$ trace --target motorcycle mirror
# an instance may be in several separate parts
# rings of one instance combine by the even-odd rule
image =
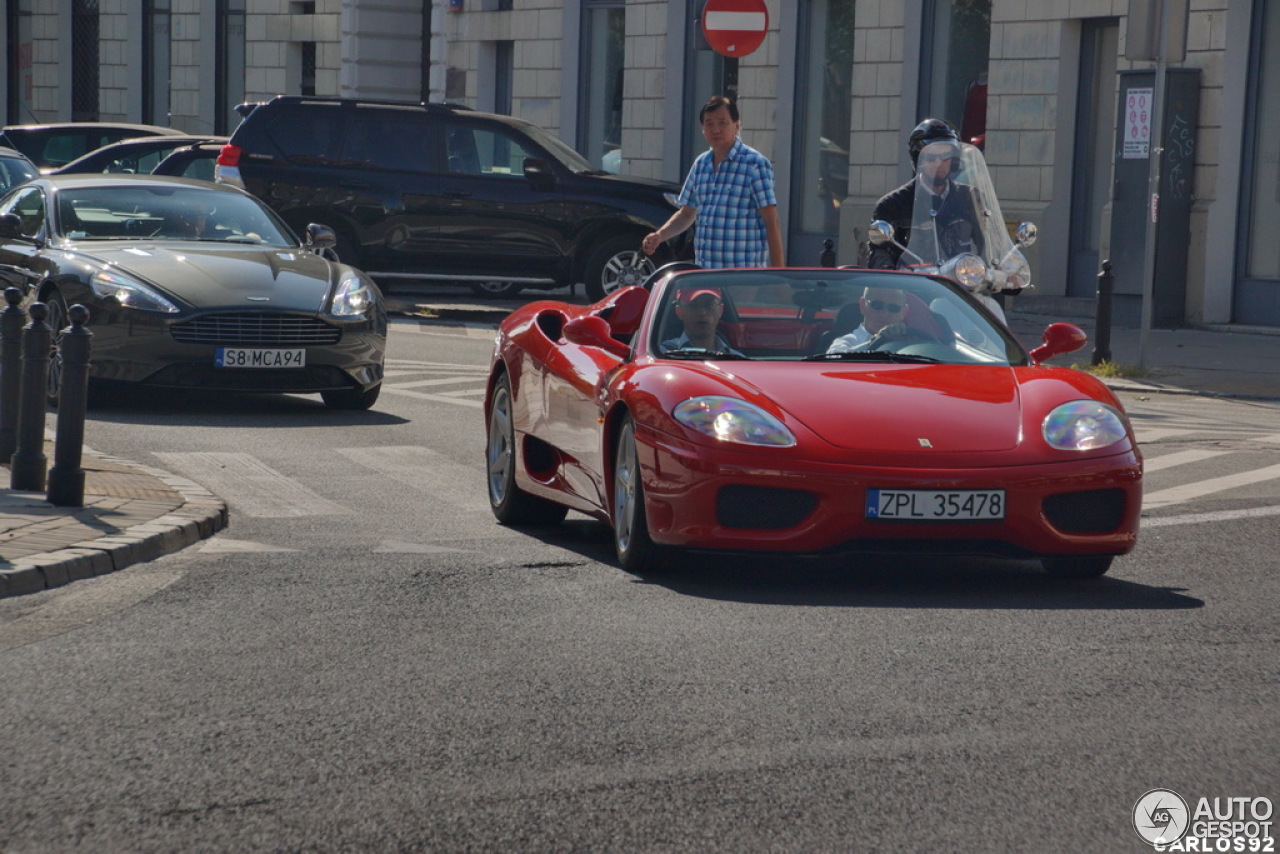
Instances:
[[[881,220],[876,220],[871,223],[868,238],[871,243],[878,245],[886,243],[893,243],[893,231],[892,227],[888,222]]]
[[[1016,236],[1017,244],[1029,247],[1036,241],[1038,234],[1037,226],[1031,222],[1021,222],[1017,229]]]

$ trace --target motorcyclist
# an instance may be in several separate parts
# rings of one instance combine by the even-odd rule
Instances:
[[[910,246],[914,208],[920,204],[930,212],[930,219],[939,236],[939,246],[947,257],[964,252],[981,255],[984,248],[971,187],[954,180],[960,165],[960,141],[953,124],[941,119],[929,118],[917,125],[909,136],[908,151],[917,176],[881,198],[874,208],[873,219],[886,221],[893,227],[895,242]],[[868,267],[880,269],[897,269],[903,250],[891,243],[871,244],[868,255]]]

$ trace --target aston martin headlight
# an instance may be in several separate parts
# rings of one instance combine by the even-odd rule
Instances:
[[[1122,440],[1127,436],[1124,418],[1113,407],[1094,401],[1081,400],[1063,404],[1055,408],[1045,419],[1042,428],[1045,439],[1052,447],[1064,450],[1092,450],[1106,447]]]
[[[956,281],[970,291],[975,291],[983,285],[987,277],[987,265],[980,257],[970,254],[961,254],[952,259],[944,266],[943,273]]]
[[[356,317],[364,315],[371,305],[373,298],[371,291],[367,282],[357,275],[348,273],[342,277],[335,292],[330,311],[333,315],[343,317]]]
[[[759,407],[739,399],[715,395],[690,398],[676,406],[673,412],[675,419],[686,426],[722,441],[751,445],[790,447],[796,444],[795,437],[779,420]]]
[[[154,311],[166,313],[177,313],[179,308],[154,289],[116,270],[106,269],[95,272],[91,277],[89,284],[94,293],[104,298],[114,298],[121,306],[132,309]]]

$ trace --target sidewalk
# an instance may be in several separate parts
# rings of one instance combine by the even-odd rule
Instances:
[[[37,592],[176,552],[228,526],[227,504],[191,481],[160,470],[108,457],[85,447],[82,461],[85,477],[85,507],[53,507],[43,493],[8,490],[8,468],[0,470],[0,597]],[[1137,370],[1141,346],[1139,329],[1115,328],[1111,334],[1112,363],[1123,367],[1124,377],[1106,380],[1113,389],[1149,393],[1192,394],[1267,401],[1280,405],[1280,329],[1225,327],[1149,330],[1142,373]],[[428,286],[388,298],[393,312],[434,318],[436,323],[496,325],[508,312],[530,300],[542,298],[586,302],[580,293],[528,291],[516,300],[487,300],[462,287]],[[1023,295],[1010,305],[1009,325],[1027,348],[1036,346],[1046,325],[1061,320],[1081,326],[1091,337],[1086,349],[1058,359],[1055,364],[1089,366],[1095,345],[1092,301]],[[49,442],[45,451],[52,465],[53,451]]]

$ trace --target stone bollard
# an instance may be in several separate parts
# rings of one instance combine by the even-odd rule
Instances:
[[[11,461],[11,489],[41,491],[45,488],[47,458],[43,451],[48,370],[52,340],[52,331],[46,322],[48,308],[43,302],[31,303],[28,311],[32,321],[24,328],[22,335],[22,370],[16,448]]]
[[[10,460],[16,448],[16,443],[21,377],[21,366],[22,330],[26,316],[20,305],[23,298],[23,292],[17,287],[7,287],[3,293],[7,306],[0,314],[0,460]]]
[[[1098,275],[1098,281],[1095,326],[1095,346],[1092,352],[1091,364],[1096,366],[1111,360],[1110,338],[1111,334],[1112,299],[1114,284],[1114,276],[1111,271],[1112,267],[1110,260],[1104,260],[1101,265],[1102,270]]]
[[[63,332],[59,341],[59,359],[58,412],[56,426],[54,462],[48,477],[47,501],[56,506],[84,506],[85,473],[81,465],[87,407],[89,367],[92,333],[86,326],[90,313],[85,306],[76,303],[68,311],[69,325]]]

